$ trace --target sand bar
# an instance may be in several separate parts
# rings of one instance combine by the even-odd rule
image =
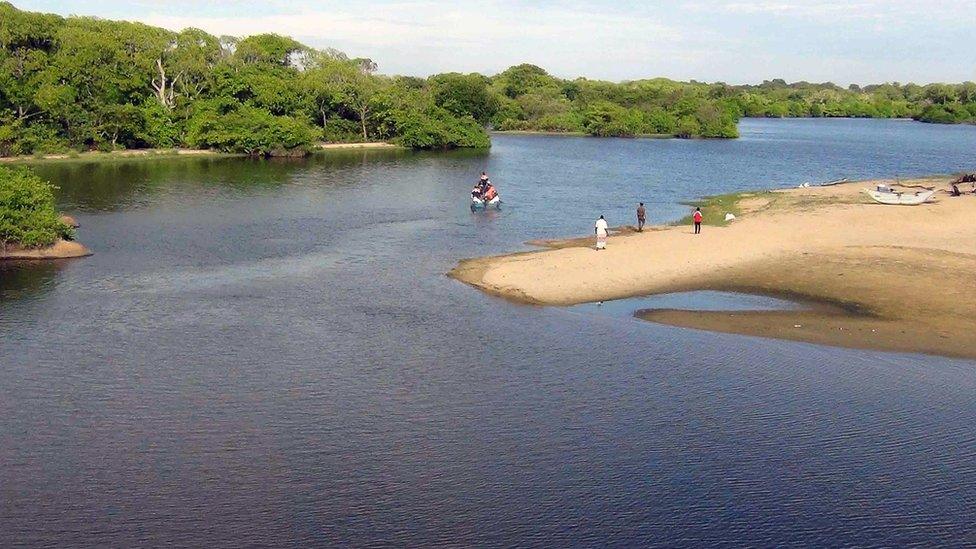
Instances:
[[[207,149],[171,148],[173,149],[135,149],[104,152],[98,151],[93,151],[39,155],[25,155],[0,157],[0,163],[28,163],[42,161],[83,161],[125,159],[145,158],[149,159],[179,156],[202,157],[225,157],[246,156],[242,154],[228,153]],[[329,143],[322,142],[314,145],[313,150],[383,149],[392,149],[403,148],[397,145],[385,142]]]
[[[940,191],[931,203],[919,206],[886,206],[873,203],[861,190],[876,182],[856,182],[840,185],[744,194],[737,198],[738,219],[726,227],[705,226],[701,235],[693,235],[690,226],[656,227],[643,233],[611,237],[606,251],[594,251],[592,237],[543,242],[549,249],[462,261],[449,275],[494,295],[533,304],[564,305],[645,295],[700,290],[721,290],[785,297],[808,304],[807,309],[792,311],[731,311],[709,312],[673,310],[642,311],[639,316],[648,320],[681,326],[850,347],[976,358],[976,196],[951,197]],[[945,189],[950,177],[900,181],[905,185],[924,185]]]
[[[21,248],[13,246],[0,247],[0,260],[45,260],[62,259],[82,257],[93,255],[90,250],[78,242],[62,240],[59,240],[50,246],[39,248]]]
[[[232,154],[203,149],[191,149],[177,148],[175,149],[138,149],[111,151],[107,152],[95,151],[78,152],[67,154],[63,153],[40,155],[25,155],[5,157],[0,157],[0,163],[12,163],[46,161],[81,161],[142,158],[163,158],[177,156],[237,156]]]
[[[318,144],[316,148],[324,150],[336,150],[359,149],[393,149],[404,148],[395,144],[384,142],[367,142],[345,143],[327,143],[323,142]]]

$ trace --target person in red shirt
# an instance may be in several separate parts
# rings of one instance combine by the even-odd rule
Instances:
[[[694,222],[695,234],[700,234],[701,230],[701,224],[703,219],[703,215],[698,206],[692,216]]]

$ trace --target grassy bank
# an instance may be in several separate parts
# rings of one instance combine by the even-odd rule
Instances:
[[[204,157],[223,158],[246,157],[242,154],[228,153],[205,149],[142,149],[122,150],[106,152],[98,151],[74,152],[51,154],[41,154],[0,157],[0,164],[29,164],[49,162],[83,161],[88,162],[92,161],[103,162],[124,160],[149,159],[159,159],[183,157]],[[310,152],[373,149],[405,149],[405,147],[385,142],[358,142],[354,143],[319,143],[312,148]]]
[[[701,209],[703,216],[703,224],[711,226],[725,226],[730,223],[724,219],[728,212],[738,217],[742,214],[741,201],[761,195],[767,195],[772,194],[767,192],[739,192],[705,197],[699,200],[681,203],[690,207],[697,207]],[[682,218],[672,223],[672,225],[687,225],[693,222],[691,212]]]
[[[25,164],[47,162],[80,161],[107,161],[185,157],[238,157],[243,155],[227,153],[202,149],[136,149],[105,152],[98,151],[24,155],[5,157],[0,157],[0,163],[9,164]]]

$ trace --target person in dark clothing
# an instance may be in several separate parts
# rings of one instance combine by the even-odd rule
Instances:
[[[643,202],[640,202],[636,212],[638,224],[638,231],[642,232],[646,219],[646,211]]]
[[[491,183],[488,176],[487,176],[486,172],[482,172],[477,186],[481,189],[482,195],[486,192]]]

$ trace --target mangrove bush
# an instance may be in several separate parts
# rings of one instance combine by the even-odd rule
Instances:
[[[67,239],[73,238],[73,229],[61,220],[55,208],[54,187],[40,178],[26,167],[8,167],[0,166],[0,247],[17,246],[25,248],[43,247],[52,244],[60,238]]]

